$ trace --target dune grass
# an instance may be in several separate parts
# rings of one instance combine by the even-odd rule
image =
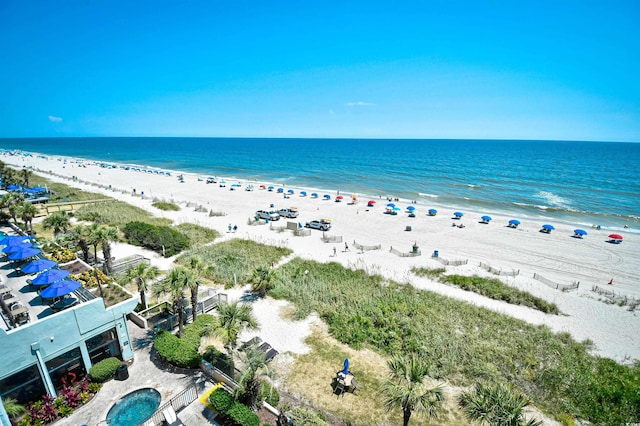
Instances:
[[[270,293],[273,297],[288,299],[296,305],[298,318],[306,317],[312,311],[319,312],[334,337],[356,349],[369,347],[388,355],[414,351],[434,361],[434,377],[465,386],[481,381],[492,383],[510,383],[533,400],[536,406],[555,416],[583,418],[597,424],[620,424],[640,421],[640,366],[629,367],[620,365],[610,360],[591,356],[588,352],[592,345],[589,341],[580,343],[573,340],[568,333],[554,334],[547,327],[530,325],[522,321],[433,293],[387,280],[380,276],[370,276],[359,270],[349,270],[336,263],[323,264],[298,258],[278,268],[278,281]]]
[[[183,223],[176,225],[176,229],[188,237],[191,243],[191,247],[198,247],[212,242],[220,235],[218,231],[195,224],[191,223]]]
[[[261,244],[241,239],[234,239],[217,244],[195,248],[186,252],[177,259],[177,263],[184,263],[189,256],[195,255],[201,257],[206,264],[214,267],[206,278],[229,287],[234,285],[234,278],[240,285],[248,282],[255,269],[260,266],[268,266],[291,253],[290,249]]]
[[[110,203],[103,203],[84,206],[74,212],[74,215],[78,220],[87,221],[114,226],[122,228],[128,223],[134,221],[144,222],[153,225],[168,226],[173,222],[169,219],[153,217],[152,214],[140,208],[121,201],[115,201]]]
[[[152,203],[152,207],[153,206],[161,210],[168,211],[178,211],[181,209],[180,208],[177,204],[169,202],[157,201]]]
[[[102,199],[112,198],[102,194],[85,191],[72,187],[63,183],[53,182],[46,178],[35,173],[33,173],[29,180],[29,186],[37,186],[46,187],[52,192],[50,202],[51,203],[91,200]]]

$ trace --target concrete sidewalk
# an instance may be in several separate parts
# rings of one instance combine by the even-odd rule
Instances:
[[[55,423],[56,426],[106,426],[106,415],[113,404],[122,397],[132,391],[142,388],[153,388],[160,392],[162,398],[160,406],[167,402],[174,396],[194,383],[197,385],[198,395],[201,395],[214,384],[208,381],[200,370],[184,370],[169,366],[158,358],[152,349],[153,343],[153,331],[142,329],[128,320],[128,325],[135,355],[134,361],[128,368],[129,378],[123,381],[112,380],[106,383],[94,398],[85,405],[78,409],[70,416]],[[187,426],[194,425],[218,425],[213,419],[213,413],[196,400],[179,412],[178,416]]]

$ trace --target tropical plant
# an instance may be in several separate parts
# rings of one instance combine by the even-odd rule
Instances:
[[[13,220],[16,225],[17,223],[17,218],[19,207],[23,201],[23,196],[19,193],[14,192],[10,192],[2,196],[0,200],[1,205],[3,209],[6,209]]]
[[[87,243],[93,247],[94,263],[98,263],[97,250],[99,244],[100,246],[100,232],[101,226],[97,223],[93,223],[86,228]]]
[[[82,225],[78,225],[72,229],[72,236],[75,241],[75,244],[81,249],[84,261],[89,263],[89,256],[90,252],[89,247],[89,239],[88,230],[86,226]]]
[[[184,304],[185,292],[189,289],[193,287],[195,279],[193,272],[186,268],[178,266],[171,270],[170,270],[165,279],[155,284],[153,288],[154,295],[168,294],[172,300],[174,307],[178,314],[179,329],[178,333],[178,337],[181,337],[183,333],[184,323]]]
[[[45,218],[42,222],[44,229],[53,229],[54,236],[58,236],[61,232],[65,232],[69,229],[70,223],[69,218],[65,211],[59,211],[53,213]]]
[[[10,417],[14,419],[26,413],[28,408],[18,403],[15,399],[11,398],[3,398],[2,401],[5,411]]]
[[[18,208],[18,212],[21,218],[25,224],[25,228],[30,235],[33,235],[33,225],[32,221],[35,216],[39,211],[31,202],[27,201],[23,201],[21,205],[20,204]]]
[[[239,385],[234,391],[234,396],[253,410],[257,410],[261,392],[263,381],[268,380],[272,377],[272,372],[269,368],[266,357],[266,353],[256,344],[253,344],[241,351],[234,351],[234,356],[238,361],[237,365],[241,365],[241,373],[236,379]]]
[[[103,226],[98,228],[96,235],[96,238],[101,245],[104,261],[105,268],[107,273],[110,274],[112,273],[112,265],[111,246],[111,242],[118,240],[118,234],[115,228],[111,227]]]
[[[261,298],[264,298],[269,290],[274,287],[274,282],[276,278],[276,274],[274,270],[267,266],[260,266],[254,270],[249,282],[253,284],[252,289],[253,291],[258,293]]]
[[[28,187],[29,185],[29,180],[32,175],[32,173],[29,169],[25,168],[24,167],[21,171],[22,176],[22,180],[25,187]]]
[[[430,418],[435,418],[444,401],[445,397],[441,386],[432,387],[426,382],[429,377],[430,364],[423,358],[414,353],[408,356],[394,356],[388,363],[390,379],[384,383],[381,390],[385,397],[385,409],[401,408],[403,412],[403,425],[408,426],[412,412],[427,413]]]
[[[217,305],[218,313],[219,327],[215,329],[207,328],[205,331],[206,334],[215,334],[223,338],[224,345],[230,348],[235,348],[237,344],[237,339],[239,334],[242,329],[258,329],[257,321],[253,315],[251,306],[246,304],[241,304],[237,302],[232,303],[220,302]]]
[[[207,273],[211,268],[207,266],[201,258],[197,256],[190,256],[187,260],[186,264],[189,269],[194,273],[195,278],[192,286],[190,289],[190,294],[192,313],[192,320],[195,322],[197,318],[197,308],[198,296],[200,281],[205,277]]]
[[[127,269],[123,277],[119,281],[122,286],[135,281],[140,297],[140,301],[143,310],[147,308],[146,292],[149,288],[149,283],[159,276],[159,270],[156,266],[143,262]]]
[[[529,399],[525,396],[503,384],[482,384],[480,383],[475,385],[474,390],[464,392],[458,397],[458,402],[464,413],[471,420],[483,424],[495,426],[537,426],[542,423],[534,419],[525,420],[524,410],[530,403]]]

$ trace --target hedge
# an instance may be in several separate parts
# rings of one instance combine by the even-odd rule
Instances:
[[[228,418],[229,422],[223,421],[223,424],[232,424],[240,426],[260,426],[260,418],[245,405],[237,401],[223,388],[217,388],[209,397],[209,401],[213,409],[220,414],[223,420]]]
[[[123,230],[125,236],[128,242],[134,245],[145,247],[169,257],[189,248],[190,244],[189,238],[174,228],[167,226],[154,225],[142,222],[134,221],[126,224]]]
[[[115,357],[111,357],[98,362],[91,367],[89,374],[94,382],[102,383],[112,379],[114,377],[118,367],[122,364],[122,361]]]
[[[231,419],[241,426],[260,426],[260,420],[258,416],[254,413],[245,405],[237,401],[224,413]]]
[[[154,339],[154,347],[163,359],[173,365],[183,368],[198,368],[202,358],[198,350],[203,329],[213,324],[217,323],[217,319],[211,315],[206,314],[202,314],[198,316],[196,321],[186,326],[182,338],[180,338],[165,330],[159,330]]]
[[[209,397],[209,401],[213,409],[214,410],[219,413],[225,413],[230,409],[234,402],[232,395],[222,388],[217,388]]]

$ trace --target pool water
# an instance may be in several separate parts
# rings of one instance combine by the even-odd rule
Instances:
[[[159,406],[161,401],[161,396],[159,392],[152,388],[144,388],[132,392],[126,395],[115,403],[110,409],[106,418],[106,423],[110,426],[131,426],[143,424],[146,421],[155,413]]]

